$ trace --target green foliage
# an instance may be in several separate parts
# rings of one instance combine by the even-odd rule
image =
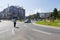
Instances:
[[[58,18],[58,13],[57,8],[54,8],[52,15],[53,18],[54,15],[54,19]]]
[[[58,11],[58,17],[60,20],[60,11]]]
[[[40,15],[40,13],[37,12],[37,16],[38,20],[40,17],[39,13]]]
[[[29,15],[29,19],[34,19],[34,16],[33,15]]]
[[[35,23],[37,24],[47,25],[51,26],[60,27],[60,20],[55,20],[55,22],[51,22],[45,21],[47,22],[43,21],[39,21]]]
[[[37,20],[38,19],[37,14],[35,14],[27,16],[30,18],[28,19],[36,19]]]

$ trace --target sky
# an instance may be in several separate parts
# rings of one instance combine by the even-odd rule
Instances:
[[[19,6],[24,8],[25,10],[26,16],[34,14],[37,12],[52,12],[54,8],[58,8],[56,9],[60,10],[60,0],[0,0],[0,11],[1,11],[6,8],[8,7],[8,3],[10,7],[11,5],[15,6]]]

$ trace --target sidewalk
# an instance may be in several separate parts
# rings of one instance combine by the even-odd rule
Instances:
[[[45,27],[50,28],[59,29],[60,31],[60,27],[50,26],[44,25],[33,23],[31,23],[37,26]]]

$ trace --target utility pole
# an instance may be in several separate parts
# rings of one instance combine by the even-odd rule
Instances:
[[[9,17],[9,4],[8,4],[7,15],[7,20]]]

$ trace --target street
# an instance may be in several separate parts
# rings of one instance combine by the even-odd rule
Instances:
[[[17,21],[17,25],[15,26],[18,28],[14,28],[13,26],[13,22],[11,21],[3,21],[1,22],[0,23],[0,40],[60,40],[60,29],[56,29],[52,28],[42,27],[34,25],[31,23],[26,23]]]

